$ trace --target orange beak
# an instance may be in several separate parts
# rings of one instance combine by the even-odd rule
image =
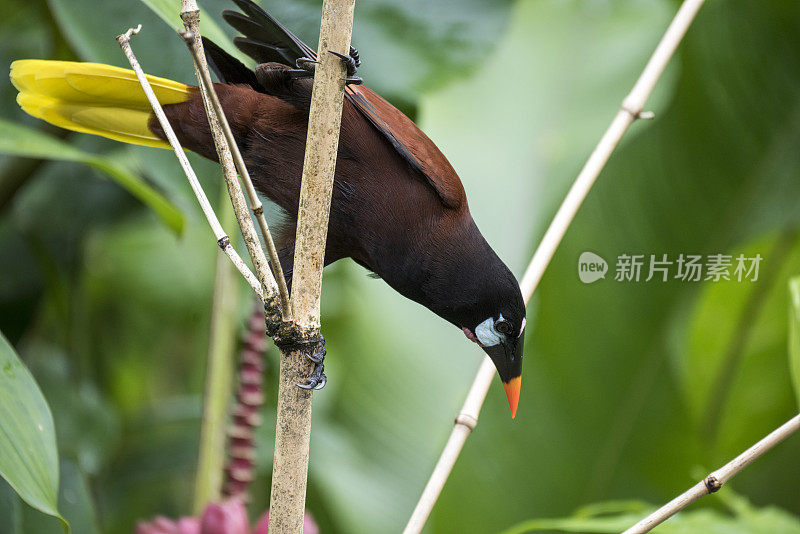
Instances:
[[[508,382],[502,383],[508,399],[509,405],[511,411],[512,419],[515,418],[519,399],[521,384],[521,376],[510,379]]]

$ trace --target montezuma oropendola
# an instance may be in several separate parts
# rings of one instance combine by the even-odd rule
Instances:
[[[482,236],[471,216],[462,183],[443,153],[411,120],[353,76],[359,60],[353,48],[350,57],[338,54],[349,67],[324,264],[348,257],[377,275],[402,295],[421,304],[458,327],[491,357],[503,382],[513,417],[516,412],[520,388],[526,308],[516,279]],[[257,190],[284,209],[288,222],[277,237],[280,259],[287,282],[291,283],[295,234],[315,52],[250,0],[233,0],[243,12],[223,11],[223,18],[245,36],[233,39],[238,48],[257,62],[254,72],[212,42],[204,38],[207,60],[221,82],[214,85]],[[169,148],[132,71],[100,64],[31,60],[13,62],[10,77],[19,91],[18,103],[29,114],[70,130],[91,133],[130,143]],[[216,162],[217,156],[198,88],[160,78],[148,77],[182,145]]]

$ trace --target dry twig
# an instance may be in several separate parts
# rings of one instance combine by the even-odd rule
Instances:
[[[624,100],[620,109],[576,179],[548,228],[529,265],[520,284],[525,303],[529,301],[544,272],[583,201],[628,127],[638,118],[651,118],[653,114],[643,111],[644,104],[702,4],[704,0],[685,0],[647,64],[632,90]],[[420,532],[432,510],[470,432],[476,426],[479,413],[495,373],[494,366],[489,358],[485,357],[474,380],[462,409],[456,418],[454,428],[427,484],[404,531],[407,534]]]
[[[182,0],[181,18],[186,30],[180,33],[191,53],[201,95],[232,206],[250,256],[266,297],[265,310],[273,332],[278,328],[281,320],[289,320],[292,314],[288,304],[288,292],[273,240],[264,216],[261,202],[257,195],[212,83],[204,53],[199,28],[199,11],[196,0]],[[227,398],[205,397],[197,480],[196,508],[201,508],[220,495],[224,455],[220,453],[218,445],[225,442],[225,419],[227,415]],[[230,369],[218,369],[212,373],[210,368],[207,378],[207,392],[228,392]],[[264,242],[269,253],[272,272],[267,268],[267,262],[252,223],[237,175],[237,169],[244,183],[253,212],[258,220]],[[276,296],[276,282],[277,293],[280,297],[280,307]]]
[[[196,0],[182,0],[181,18],[184,22],[186,31],[181,33],[192,55],[199,86],[202,92],[204,104],[221,163],[225,159],[223,166],[227,182],[229,174],[235,177],[232,162],[241,177],[253,213],[256,217],[268,253],[274,279],[277,283],[284,320],[291,320],[291,310],[289,306],[289,296],[276,248],[263,212],[263,207],[226,118],[213,85],[205,58],[199,28],[199,11]],[[231,192],[231,198],[242,195],[240,190],[237,196]]]
[[[130,38],[141,30],[141,24],[136,29],[132,28],[117,37],[118,42],[136,75],[153,109],[157,119],[164,131],[168,141],[172,147],[197,198],[201,208],[217,240],[219,246],[250,285],[262,301],[266,301],[262,284],[250,270],[230,243],[229,237],[222,228],[201,186],[193,169],[190,164],[149,83],[131,48]]]
[[[268,321],[275,323],[281,321],[281,309],[278,304],[279,287],[270,269],[249,214],[246,201],[237,177],[237,166],[245,184],[249,184],[248,191],[252,188],[252,183],[232,135],[228,136],[230,128],[220,106],[212,84],[206,63],[199,31],[199,9],[195,0],[182,0],[181,16],[187,31],[181,34],[191,51],[200,90],[221,166],[233,207],[257,276],[263,287],[263,293],[266,298]],[[255,213],[261,215],[259,222],[267,245],[273,253],[275,248],[265,220],[262,227],[263,210],[256,194],[254,192],[251,201]],[[284,280],[282,287],[281,298],[289,299]],[[281,269],[275,252],[273,269]],[[252,202],[253,196],[258,204]]]

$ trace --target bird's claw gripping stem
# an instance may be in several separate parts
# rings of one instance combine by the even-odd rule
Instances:
[[[303,329],[293,322],[284,322],[274,329],[267,332],[282,352],[291,351],[302,351],[305,356],[315,364],[312,372],[306,379],[304,384],[296,384],[303,389],[313,389],[318,390],[323,388],[327,382],[327,378],[324,373],[324,366],[323,361],[326,354],[325,339],[317,330],[312,332]]]
[[[318,390],[323,388],[327,382],[327,378],[324,372],[324,366],[323,361],[326,354],[325,343],[324,337],[319,335],[318,341],[314,350],[312,353],[306,353],[306,356],[315,364],[314,369],[307,379],[305,384],[296,384],[303,389],[311,389]]]
[[[346,84],[359,85],[363,83],[363,79],[354,75],[361,64],[360,55],[357,49],[351,46],[348,55],[343,54],[329,50],[328,52],[340,58],[345,65],[346,69],[346,76],[344,80]],[[304,77],[313,76],[316,66],[320,62],[307,57],[302,57],[297,59],[295,63],[297,68],[289,71],[294,76],[298,78]]]
[[[325,342],[324,337],[320,335],[318,340],[318,344],[312,354],[305,354],[309,359],[316,364],[321,364],[326,356]]]
[[[357,49],[351,46],[350,46],[348,56],[334,51],[330,51],[328,52],[340,58],[345,65],[346,69],[346,76],[344,80],[346,84],[359,85],[363,83],[363,78],[355,76],[358,68],[361,64],[360,55]]]
[[[303,389],[310,390],[310,389],[319,390],[326,386],[327,378],[324,372],[324,363],[316,363],[313,371],[306,380],[306,384],[297,384],[297,386]]]
[[[315,69],[315,65],[319,63],[318,61],[305,57],[301,57],[296,60],[296,68],[308,73],[312,73]]]

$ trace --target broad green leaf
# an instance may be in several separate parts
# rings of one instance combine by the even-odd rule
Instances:
[[[0,153],[10,154],[18,156],[63,161],[81,162],[103,172],[155,212],[161,221],[176,234],[182,234],[185,222],[183,214],[168,200],[138,177],[130,173],[107,157],[87,153],[65,142],[47,135],[31,128],[0,119]]]
[[[744,529],[744,532],[756,534],[770,534],[775,533],[796,534],[800,533],[800,519],[796,516],[789,513],[777,507],[771,506],[755,507],[747,497],[734,492],[729,482],[723,491],[719,492],[716,496]]]
[[[790,372],[799,408],[800,406],[800,277],[795,277],[790,280],[789,285],[789,358]]]
[[[688,409],[710,452],[727,457],[741,449],[742,443],[755,438],[753,429],[766,433],[784,421],[793,402],[789,377],[786,371],[786,290],[790,277],[797,274],[800,263],[800,244],[794,231],[754,241],[743,247],[728,251],[735,263],[737,257],[752,258],[759,254],[762,258],[756,282],[732,276],[730,280],[710,281],[700,284],[701,290],[693,308],[682,317],[688,323],[683,333],[685,340],[674,347],[673,364],[681,385]]]
[[[54,40],[46,22],[48,9],[44,3],[26,5],[26,9],[20,9],[12,2],[0,2],[0,10],[6,14],[0,28],[0,41],[3,45],[0,49],[0,61],[5,75],[7,67],[15,60],[27,57],[46,57],[54,52],[51,45]],[[17,92],[16,88],[4,78],[0,86],[0,115],[4,118],[21,118],[27,116],[16,103],[15,99]]]
[[[142,31],[131,40],[131,46],[146,73],[188,83],[196,83],[191,56],[179,35],[143,2],[111,2],[104,0],[47,0],[54,19],[80,60],[110,64],[130,70],[130,66],[114,38],[131,27],[142,25]]]
[[[58,457],[52,416],[45,400],[35,381],[4,336],[0,335],[0,474],[28,504],[44,513],[60,518],[58,510],[58,496],[59,476]]]
[[[72,460],[66,458],[61,460],[59,498],[59,510],[76,534],[99,534],[97,520],[86,477]],[[0,531],[4,534],[63,534],[62,522],[54,517],[42,514],[22,502],[14,491],[0,479]]]
[[[134,410],[142,402],[172,388],[176,373],[188,373],[202,378],[203,365],[197,365],[198,355],[206,351],[209,306],[213,284],[215,259],[220,252],[205,225],[193,224],[188,226],[183,237],[177,241],[162,226],[135,218],[98,232],[86,242],[85,261],[88,268],[83,272],[81,284],[87,310],[85,327],[90,333],[90,342],[99,355],[114,354],[114,358],[103,358],[103,367],[115,384],[114,389],[104,389],[110,400],[121,413]],[[108,315],[107,310],[115,302],[127,302],[125,313]],[[151,353],[140,353],[142,335],[149,339],[152,347],[161,347]],[[148,251],[148,261],[141,263],[141,251]],[[188,339],[176,336],[176,332],[191,333]],[[157,376],[150,375],[156,369],[160,370]],[[165,329],[165,321],[173,326]]]

